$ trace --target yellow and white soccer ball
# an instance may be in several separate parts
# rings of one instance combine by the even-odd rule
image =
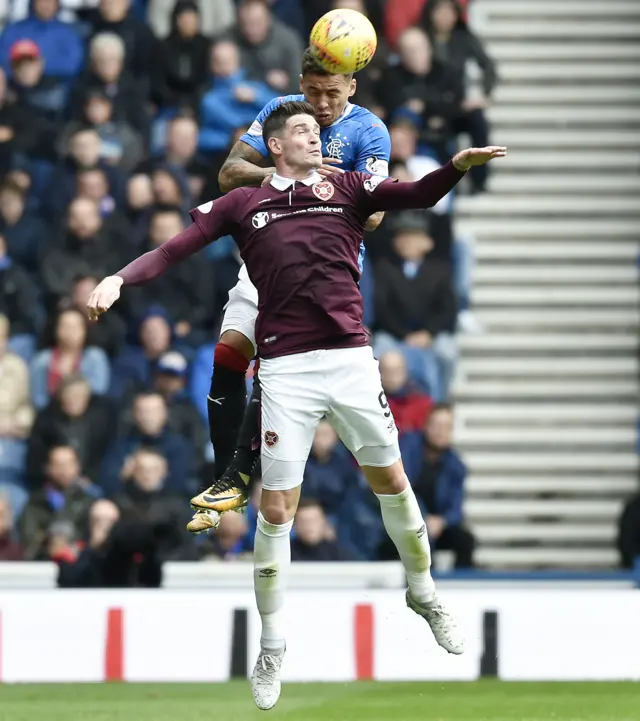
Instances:
[[[355,10],[347,9],[335,9],[322,16],[315,24],[311,32],[309,45],[316,60],[324,69],[333,74],[350,74],[362,70],[373,58],[377,45],[377,36],[373,26],[367,17]]]

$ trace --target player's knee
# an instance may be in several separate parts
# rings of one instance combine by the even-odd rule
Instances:
[[[287,523],[293,519],[295,514],[300,493],[300,487],[295,489],[284,491],[272,491],[263,489],[261,496],[260,509],[262,515],[267,522],[276,525],[281,525]]]
[[[220,337],[220,342],[236,351],[245,357],[249,361],[254,357],[255,353],[253,343],[243,334],[235,330],[225,330]]]
[[[404,491],[409,484],[403,465],[400,459],[390,465],[385,467],[376,467],[363,465],[361,468],[373,492],[379,495],[396,495]]]

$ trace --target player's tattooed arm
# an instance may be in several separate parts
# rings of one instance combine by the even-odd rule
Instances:
[[[371,232],[377,229],[381,223],[384,217],[385,213],[381,211],[376,213],[375,213],[368,218],[364,230],[367,232]]]
[[[272,175],[275,171],[275,167],[264,167],[268,161],[258,150],[239,139],[232,148],[218,175],[220,189],[224,192],[228,192],[236,188],[246,186],[254,186],[259,187],[268,176]]]

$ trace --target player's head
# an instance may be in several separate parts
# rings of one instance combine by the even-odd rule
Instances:
[[[352,74],[345,75],[328,73],[315,59],[308,47],[303,56],[300,83],[300,89],[306,99],[314,108],[316,119],[321,127],[327,127],[337,120],[343,112],[349,99],[356,92],[356,81]]]
[[[273,110],[266,119],[263,125],[263,138],[266,146],[274,159],[276,167],[281,174],[287,176],[321,167],[322,161],[322,156],[319,126],[315,118],[313,107],[308,103],[301,101],[293,101],[283,103]]]

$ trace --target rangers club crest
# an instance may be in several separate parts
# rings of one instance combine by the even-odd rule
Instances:
[[[278,443],[279,439],[278,434],[273,431],[265,431],[264,437],[265,443],[270,448],[274,446]]]
[[[320,200],[324,202],[328,201],[334,194],[334,188],[333,184],[327,181],[324,181],[316,183],[312,186],[312,190],[315,196]]]

